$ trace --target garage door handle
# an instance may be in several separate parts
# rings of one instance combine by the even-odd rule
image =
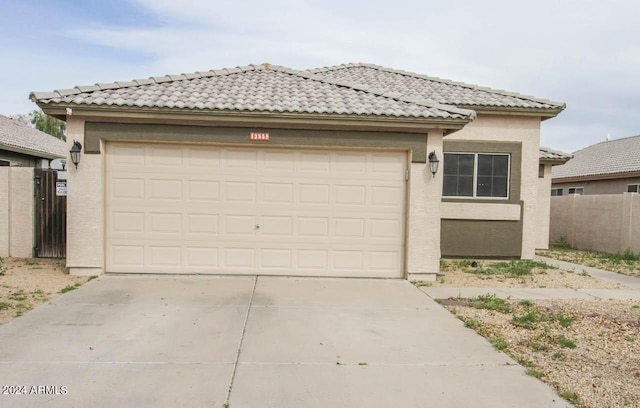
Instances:
[[[258,230],[261,228],[260,224],[256,224],[255,228]]]

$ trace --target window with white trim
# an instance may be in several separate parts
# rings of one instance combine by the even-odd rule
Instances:
[[[563,196],[563,189],[561,188],[552,188],[551,191],[551,196]]]
[[[572,187],[568,188],[568,194],[570,195],[574,194],[579,195],[583,195],[584,191],[584,188],[582,187]]]
[[[444,153],[443,186],[443,197],[497,198],[508,198],[509,186],[510,154],[476,153]]]
[[[636,192],[636,193],[640,192],[640,184],[630,184],[629,183],[627,192]]]

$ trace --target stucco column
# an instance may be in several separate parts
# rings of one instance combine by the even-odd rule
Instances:
[[[536,216],[537,220],[536,245],[536,249],[549,249],[550,217],[550,196],[552,181],[552,164],[545,164],[543,178],[538,178],[538,199]]]
[[[10,233],[9,244],[9,250],[10,256],[16,257],[27,258],[33,257],[34,239],[34,168],[21,168],[17,167],[10,170],[10,177],[9,206],[10,210],[9,215],[9,229]]]
[[[439,271],[440,257],[441,196],[442,188],[442,164],[435,176],[430,173],[428,163],[411,163],[409,189],[409,201],[407,229],[407,279],[411,281],[422,280],[435,280],[436,275]],[[430,131],[427,138],[427,155],[434,150],[441,162],[443,158],[442,148],[443,138],[442,130]]]
[[[5,257],[9,256],[9,236],[10,232],[9,223],[9,181],[10,167],[0,167],[0,257]]]
[[[69,116],[67,120],[67,145],[70,150],[75,139],[83,144],[81,159],[77,169],[67,157],[68,182],[67,195],[67,263],[71,274],[88,276],[102,274],[104,270],[104,219],[103,154],[84,154],[84,119]]]

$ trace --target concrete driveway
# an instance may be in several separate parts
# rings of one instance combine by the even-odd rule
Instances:
[[[324,407],[570,407],[543,383],[529,376],[507,356],[494,350],[487,342],[407,281],[391,280],[246,277],[176,277],[104,276],[0,327],[0,386],[16,386],[28,395],[0,395],[0,406],[107,407],[225,407]]]

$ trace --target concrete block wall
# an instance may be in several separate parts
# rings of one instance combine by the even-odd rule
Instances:
[[[34,209],[33,194],[34,190],[33,179],[33,168],[3,167],[0,170],[0,257],[21,257],[25,258],[33,256],[34,236]]]
[[[576,195],[551,197],[550,238],[551,243],[565,240],[572,248],[612,253],[622,253],[629,248],[635,253],[640,253],[640,221],[637,216],[640,212],[640,194],[634,193],[625,193],[623,194],[597,195]]]

